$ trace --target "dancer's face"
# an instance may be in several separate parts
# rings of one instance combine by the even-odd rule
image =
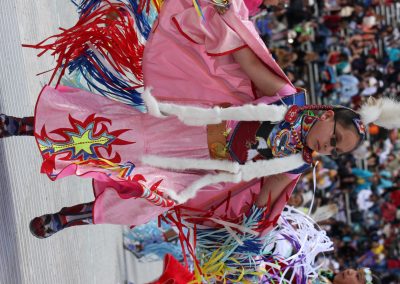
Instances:
[[[346,269],[336,275],[333,281],[333,284],[365,284],[365,278],[364,271],[361,269],[357,270],[351,269]]]
[[[306,140],[306,145],[311,149],[323,155],[331,155],[335,150],[338,155],[349,152],[356,148],[360,139],[358,135],[354,126],[350,126],[346,128],[341,125],[340,123],[336,123],[334,117],[334,113],[331,109],[322,114],[318,121],[313,125],[308,134]],[[336,140],[336,147],[331,143],[333,138]]]

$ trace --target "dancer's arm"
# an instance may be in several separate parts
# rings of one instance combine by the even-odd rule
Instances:
[[[285,189],[293,180],[289,178],[286,174],[282,173],[284,174],[279,174],[271,176],[264,178],[263,186],[256,200],[256,206],[261,207],[265,207],[268,203],[269,197],[271,194],[271,205],[273,205],[278,198],[283,192]]]
[[[261,91],[263,95],[268,96],[274,96],[277,92],[283,88],[286,83],[286,81],[282,78],[266,67],[250,48],[246,47],[237,51],[232,54],[236,62],[241,66],[242,70],[246,73],[257,88]]]

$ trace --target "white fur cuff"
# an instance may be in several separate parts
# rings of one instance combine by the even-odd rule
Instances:
[[[241,106],[236,106],[225,108],[216,107],[210,108],[205,108],[193,106],[180,105],[169,103],[160,103],[152,96],[149,88],[148,87],[142,95],[142,98],[147,108],[149,114],[161,118],[171,115],[175,116],[185,124],[188,125],[196,126],[212,124],[217,124],[225,120],[248,121],[268,121],[275,122],[282,121],[287,111],[287,107],[283,105],[268,105],[263,103],[256,105],[249,104]]]

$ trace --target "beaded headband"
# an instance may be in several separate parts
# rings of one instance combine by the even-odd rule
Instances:
[[[364,124],[361,120],[361,119],[356,118],[352,120],[355,126],[362,141],[366,139],[366,128]]]
[[[354,119],[353,122],[357,129],[361,139],[366,139],[366,125],[373,123],[381,127],[388,129],[400,128],[400,117],[398,114],[400,110],[400,101],[395,100],[388,97],[385,97],[377,99],[370,97],[361,107],[357,112],[351,109],[342,106],[338,106],[339,108],[348,109],[358,114],[360,118],[358,119]],[[308,109],[322,110],[326,110],[333,109],[333,106],[324,106],[312,105],[299,108],[299,110]]]
[[[297,118],[298,114],[302,111],[307,110],[334,110],[335,106],[323,105],[308,105],[300,107],[296,105],[292,105],[288,110],[285,116],[285,121],[289,122],[290,123],[294,122]],[[359,135],[360,139],[360,141],[356,148],[366,139],[366,128],[364,124],[360,118],[354,118],[352,121],[357,130],[357,134]],[[337,106],[336,108],[340,108],[349,110],[357,114],[358,115],[354,110],[341,106]]]

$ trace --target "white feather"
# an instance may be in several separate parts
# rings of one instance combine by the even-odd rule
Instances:
[[[375,98],[370,97],[367,103],[362,106],[359,113],[364,124],[366,125],[370,123],[373,123],[379,126],[389,129],[400,128],[400,102],[394,100],[389,98],[373,99]]]
[[[217,170],[235,173],[239,172],[239,165],[237,162],[233,162],[225,160],[200,159],[182,158],[166,157],[150,155],[144,155],[141,159],[143,163],[154,167],[175,170],[190,170],[188,169],[197,170]]]
[[[330,204],[320,207],[318,207],[315,212],[311,215],[311,218],[314,219],[315,222],[320,222],[328,219],[332,217],[338,213],[338,206],[335,204]]]

